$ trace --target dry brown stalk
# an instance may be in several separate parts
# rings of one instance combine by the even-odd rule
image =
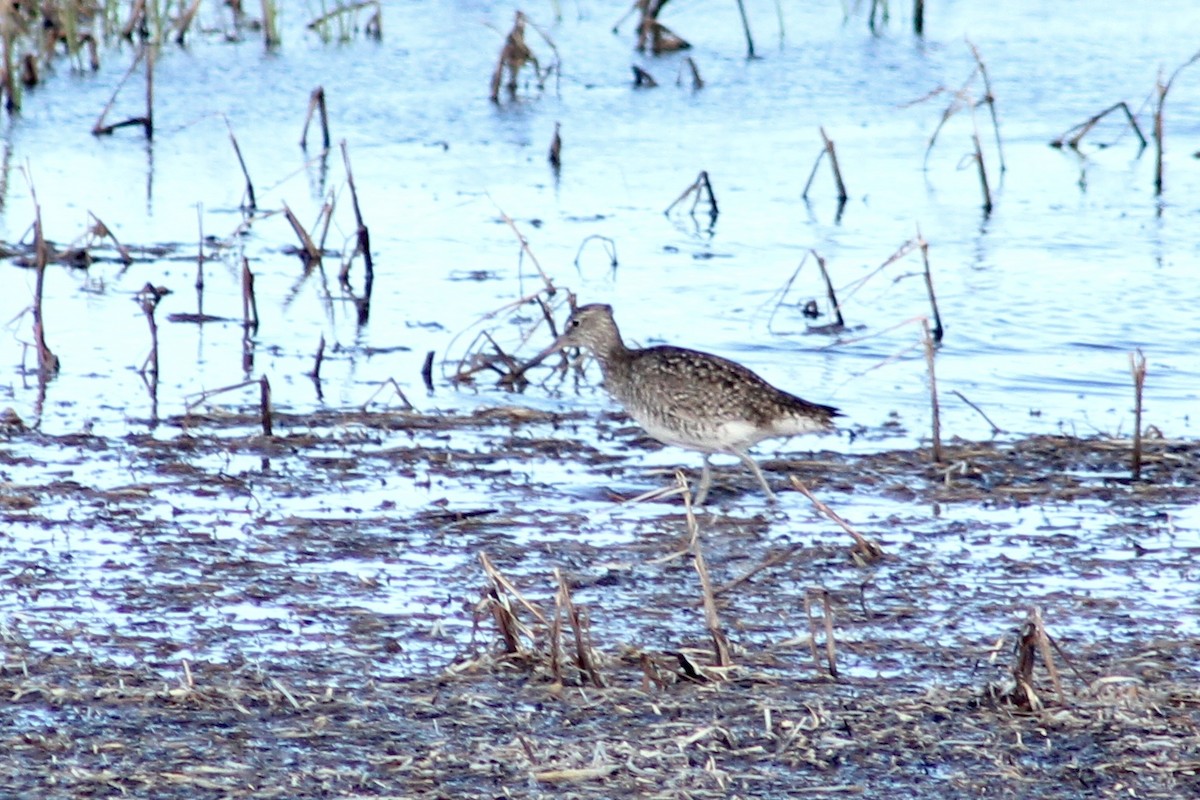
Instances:
[[[690,48],[690,44],[659,22],[657,18],[668,0],[635,0],[634,8],[641,13],[637,29],[638,35],[636,48],[640,53],[648,49],[656,55]]]
[[[391,386],[403,404],[403,410],[407,411],[411,411],[415,410],[415,406],[410,402],[401,388],[394,378],[388,378],[373,392],[361,406],[361,410],[365,412],[378,395],[387,387]]]
[[[541,266],[539,261],[529,245],[528,241],[518,228],[515,222],[508,216],[504,210],[497,207],[503,220],[518,239],[522,257],[527,256],[533,264],[542,280],[548,297],[553,297],[557,291],[552,281]]]
[[[940,423],[940,409],[936,379],[935,364],[936,344],[930,329],[928,318],[922,318],[922,324],[924,335],[923,341],[930,385],[932,426],[932,437],[931,458],[936,463],[943,463],[943,458]]]
[[[38,359],[39,385],[43,386],[48,379],[58,373],[60,366],[60,360],[50,349],[46,342],[43,308],[45,272],[48,261],[48,246],[44,236],[39,202],[31,178],[29,184],[35,212],[34,231],[36,279],[33,309],[33,330]]]
[[[121,244],[110,228],[92,212],[89,210],[88,215],[93,220],[93,224],[89,230],[89,236],[93,236],[103,240],[105,237],[111,239],[120,256],[123,263],[127,265],[132,263],[133,259],[128,249]]]
[[[821,662],[816,642],[818,637],[818,620],[813,612],[814,598],[819,596],[823,610],[822,614],[825,639],[825,653],[830,676],[834,678],[838,677],[835,640],[833,626],[833,616],[829,592],[824,589],[810,589],[805,592],[805,610],[809,621],[810,633],[810,651],[813,657],[816,669],[821,671]]]
[[[1101,120],[1109,114],[1117,110],[1123,111],[1128,124],[1140,142],[1140,149],[1144,150],[1149,145],[1127,103],[1120,101],[1091,117],[1084,122],[1074,126],[1050,143],[1052,147],[1061,148],[1065,145],[1078,150],[1081,141],[1088,132]]]
[[[680,66],[680,71],[677,77],[676,85],[680,85],[682,78],[682,72],[684,65],[689,69],[692,79],[692,87],[694,91],[698,90],[703,88],[705,84],[699,73],[698,68],[693,58],[688,56]]]
[[[847,200],[848,196],[837,159],[834,143],[829,138],[821,126],[820,131],[823,142],[823,147],[817,157],[812,170],[802,193],[802,198],[807,199],[809,190],[811,186],[822,158],[828,155],[830,159],[832,172],[834,177],[838,195],[839,204],[843,207]]]
[[[825,259],[814,250],[809,250],[817,261],[821,273],[826,286],[827,296],[831,307],[834,311],[835,317],[834,330],[841,330],[845,328],[844,320],[838,300],[831,280],[826,265]]]
[[[654,88],[658,86],[657,82],[649,72],[636,65],[631,66],[634,76],[634,83],[635,87],[639,87]]]
[[[515,95],[519,71],[528,63],[532,63],[535,71],[540,76],[540,65],[525,41],[525,27],[528,19],[522,11],[516,11],[513,26],[507,35],[492,76],[489,97],[492,102],[499,102],[499,94],[504,72],[507,71],[509,77],[505,87],[511,96]]]
[[[995,105],[995,100],[986,66],[977,47],[967,39],[968,45],[976,62],[977,68],[984,84],[984,96],[975,104],[987,104],[993,125],[993,129],[1001,172],[1006,172],[1006,164],[1003,154],[1002,144]]]
[[[147,318],[151,335],[151,350],[139,371],[144,374],[149,364],[149,371],[157,378],[159,371],[158,329],[155,314],[157,306],[162,298],[169,293],[168,289],[153,286],[148,281],[135,297]]]
[[[556,602],[556,625],[558,620],[557,607],[565,610],[566,616],[572,627],[575,647],[575,663],[580,672],[597,688],[603,688],[605,683],[594,662],[588,635],[586,616],[575,606],[571,597],[569,586],[563,576],[560,569],[555,568],[554,572],[559,587]],[[556,635],[552,640],[551,648],[553,653],[557,653],[559,646],[559,639]]]
[[[928,254],[929,244],[923,239],[918,228],[917,236],[922,256],[924,275],[927,291],[930,301],[934,321],[933,334],[934,341],[940,343],[944,335],[944,327],[941,319],[933,284]]]
[[[243,208],[253,211],[257,208],[254,188],[238,142],[230,124],[227,118],[225,120],[229,134],[230,139],[245,180],[245,190]]]
[[[480,551],[479,559],[486,574],[496,587],[510,594],[544,626],[549,627],[549,623],[540,609],[529,602],[521,593],[495,566],[486,552]]]
[[[924,0],[914,0],[913,25],[914,33],[919,36],[923,35],[924,27],[924,13],[925,7]]]
[[[302,148],[307,149],[307,134],[315,111],[319,114],[322,132],[323,150],[329,150],[331,142],[328,119],[325,92],[322,86],[318,86],[311,92],[306,117],[302,131],[300,144]]]
[[[854,528],[824,503],[816,498],[803,482],[792,474],[789,479],[795,489],[808,498],[821,513],[838,525],[855,540],[855,544],[851,552],[866,561],[875,560],[883,555],[882,547],[877,542],[866,537]]]
[[[1022,626],[1011,671],[1015,684],[1011,691],[1005,695],[1005,699],[1022,709],[1030,711],[1038,711],[1045,706],[1034,686],[1033,671],[1036,653],[1040,653],[1051,679],[1054,691],[1061,703],[1064,698],[1063,689],[1053,657],[1051,640],[1046,632],[1040,609],[1035,607],[1030,609],[1026,621]]]
[[[987,173],[978,133],[976,132],[972,135],[975,150],[973,156],[973,158],[977,165],[977,169],[984,201],[983,206],[985,214],[989,214],[993,209],[993,205]]]
[[[243,326],[247,330],[258,330],[259,320],[254,285],[254,276],[249,267],[247,258],[243,256],[242,273]]]
[[[268,377],[264,375],[259,379],[260,389],[260,412],[263,435],[270,438],[273,434],[271,395],[271,389]]]
[[[380,5],[379,0],[363,0],[360,2],[352,3],[348,5],[341,5],[313,19],[306,27],[310,30],[315,30],[323,26],[338,16],[351,14],[365,8],[374,8],[375,12],[369,20],[366,26],[367,34],[378,39],[381,33],[380,26]]]
[[[663,213],[669,215],[673,208],[690,195],[694,199],[688,214],[693,216],[697,207],[702,200],[706,199],[709,205],[709,213],[711,218],[715,219],[719,214],[718,206],[709,176],[706,170],[702,170],[695,181],[680,194]]]
[[[1146,360],[1139,348],[1131,353],[1129,357],[1135,392],[1135,420],[1133,436],[1133,447],[1131,473],[1133,481],[1140,481],[1143,461],[1142,442],[1143,392],[1146,373]]]
[[[703,555],[698,525],[692,504],[692,496],[688,486],[686,476],[680,471],[676,471],[676,482],[682,491],[690,539],[689,549],[693,557],[694,565],[700,580],[706,622],[713,644],[715,666],[723,668],[731,666],[728,641],[723,631],[718,613],[712,584]]]
[[[118,83],[117,86],[93,127],[92,132],[94,136],[110,135],[117,129],[133,125],[142,125],[146,139],[153,139],[153,120],[152,116],[153,98],[153,46],[144,43],[139,49],[126,73]],[[117,96],[133,72],[144,59],[146,63],[146,101],[147,107],[145,116],[130,118],[117,123],[105,125],[104,121],[115,102]]]
[[[1176,78],[1184,69],[1200,60],[1200,52],[1196,52],[1188,61],[1177,67],[1165,84],[1162,79],[1161,70],[1156,83],[1156,94],[1157,100],[1154,119],[1154,138],[1156,149],[1155,174],[1155,196],[1161,195],[1163,188],[1164,122],[1164,106],[1167,95]]]
[[[306,270],[321,260],[321,252],[301,223],[286,203],[284,203],[285,216],[301,243],[301,254]]]
[[[179,18],[177,26],[177,32],[175,40],[178,45],[184,44],[186,34],[195,18],[200,6],[201,0],[192,0],[191,4],[185,8]]]
[[[370,296],[373,282],[373,258],[371,252],[369,231],[363,220],[348,153],[347,142],[343,139],[340,143],[349,186],[356,223],[357,243],[357,251],[363,254],[365,267],[365,293],[368,300]]]
[[[951,390],[951,393],[959,397],[965,403],[980,415],[991,427],[993,436],[1006,432],[994,423],[982,409],[970,400],[961,392],[957,390]]]

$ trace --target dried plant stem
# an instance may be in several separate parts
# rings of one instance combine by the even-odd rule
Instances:
[[[117,85],[93,127],[92,132],[95,136],[110,135],[117,129],[133,125],[142,125],[146,139],[152,139],[153,133],[152,105],[153,99],[153,46],[144,43],[139,49],[128,69]],[[147,116],[126,119],[118,123],[105,124],[105,118],[115,103],[117,96],[136,68],[144,59],[147,63],[146,90]]]
[[[658,86],[658,83],[650,73],[637,65],[631,65],[634,76],[634,85],[637,87],[654,88]]]
[[[794,488],[809,499],[819,511],[836,524],[852,537],[855,543],[851,552],[867,561],[874,560],[883,555],[882,547],[874,540],[868,538],[859,532],[824,503],[815,497],[805,484],[793,475],[788,477]]]
[[[435,355],[435,351],[431,350],[427,352],[421,371],[421,375],[425,386],[428,393],[433,394],[434,388],[432,377],[432,368]]]
[[[710,210],[710,216],[715,219],[719,214],[718,206],[709,176],[707,171],[701,171],[696,180],[677,197],[663,213],[669,215],[672,209],[687,197],[692,196],[693,202],[689,212],[692,216],[702,199],[707,199]]]
[[[681,65],[679,74],[677,78],[676,84],[679,85],[682,79],[682,71],[685,66],[689,69],[692,79],[692,87],[694,91],[702,89],[705,84],[701,77],[697,66],[693,58],[688,56]]]
[[[247,330],[258,330],[259,320],[254,285],[254,276],[249,267],[247,258],[243,257],[242,272],[243,327]]]
[[[1009,697],[1013,703],[1026,710],[1038,710],[1045,707],[1034,687],[1033,674],[1035,654],[1040,653],[1051,679],[1054,690],[1060,702],[1064,697],[1061,681],[1053,657],[1051,640],[1046,632],[1040,609],[1033,607],[1029,612],[1026,621],[1022,627],[1011,672],[1016,683]]]
[[[1164,106],[1167,95],[1175,80],[1183,70],[1200,60],[1200,52],[1196,52],[1190,59],[1179,66],[1164,83],[1160,72],[1156,85],[1156,92],[1157,100],[1154,119],[1154,139],[1156,147],[1155,178],[1155,192],[1157,196],[1162,194],[1163,186],[1163,166],[1165,125],[1164,120]]]
[[[512,219],[505,211],[497,206],[502,219],[514,234],[519,242],[522,258],[528,257],[535,267],[543,282],[547,296],[552,297],[556,294],[557,290],[551,279],[543,269],[539,261],[529,245],[528,241]]]
[[[752,59],[756,58],[755,48],[751,33],[747,15],[745,9],[743,0],[737,0],[737,4],[742,25],[747,44],[747,58]]]
[[[833,615],[829,592],[824,589],[810,589],[805,592],[805,610],[809,621],[810,631],[810,650],[817,670],[821,670],[821,662],[816,643],[818,636],[818,620],[813,612],[814,596],[819,597],[823,609],[822,613],[825,642],[825,652],[830,676],[834,678],[838,677],[835,640],[833,626]]]
[[[924,17],[925,5],[924,0],[914,0],[913,21],[913,29],[915,34],[919,36],[923,35],[924,29]]]
[[[260,412],[263,435],[270,438],[273,434],[273,427],[271,397],[271,388],[268,378],[264,375],[259,379],[260,391]]]
[[[991,427],[993,436],[1006,432],[994,423],[982,409],[966,397],[964,394],[957,390],[951,390],[951,393],[959,397],[965,403],[980,415]]]
[[[357,249],[364,256],[365,272],[365,292],[368,302],[370,297],[373,280],[373,258],[371,252],[369,231],[363,220],[348,152],[347,141],[341,140],[340,145],[348,181],[356,223]]]
[[[918,230],[917,239],[921,251],[924,270],[924,277],[933,315],[934,323],[932,334],[935,342],[940,344],[944,335],[944,329],[941,319],[933,284],[928,254],[929,246],[927,241],[925,241]]]
[[[1109,114],[1117,110],[1123,111],[1128,124],[1138,139],[1142,150],[1147,147],[1148,143],[1127,103],[1121,100],[1085,121],[1073,127],[1056,139],[1051,142],[1051,146],[1061,148],[1065,145],[1077,150],[1081,141],[1099,121]]]
[[[321,260],[321,252],[301,223],[285,202],[284,207],[285,216],[301,243],[301,255],[307,269]]]
[[[43,309],[45,272],[48,261],[48,247],[44,235],[40,207],[34,187],[30,179],[30,190],[34,205],[35,214],[34,229],[36,277],[33,309],[33,330],[38,359],[39,384],[43,384],[60,370],[60,361],[47,345],[45,335],[45,325]]]
[[[1004,158],[1002,144],[997,115],[995,108],[995,100],[986,66],[976,46],[968,40],[968,45],[971,50],[984,84],[984,96],[979,102],[987,105],[993,125],[993,129],[1001,173],[1006,172],[1006,163]]]
[[[809,250],[816,259],[826,287],[828,299],[835,314],[835,321],[836,325],[839,329],[845,327],[844,319],[841,310],[834,288],[826,267],[825,259],[814,250]]]
[[[243,204],[243,208],[253,211],[257,208],[254,188],[244,159],[236,137],[227,118],[226,123],[230,139],[244,177],[245,183],[245,200]]]
[[[802,193],[802,198],[806,199],[822,159],[826,156],[830,157],[831,167],[835,182],[839,204],[844,205],[848,199],[848,195],[837,159],[835,146],[821,126],[820,131],[823,142],[823,147],[816,159]]]
[[[692,498],[686,477],[681,471],[676,471],[676,481],[682,493],[690,538],[689,549],[692,555],[695,568],[699,577],[706,622],[713,644],[715,666],[720,667],[727,667],[731,665],[728,641],[723,631],[718,613],[712,584],[703,554],[698,525],[692,504]]]
[[[592,649],[588,640],[586,617],[575,605],[571,597],[569,586],[557,566],[554,571],[558,586],[558,592],[556,598],[556,611],[560,608],[564,610],[573,630],[576,668],[597,688],[603,688],[605,683],[596,666],[591,653]],[[556,635],[551,645],[552,652],[558,652],[559,639]],[[556,613],[556,623],[558,618]]]
[[[307,134],[315,111],[319,114],[322,133],[323,150],[327,151],[330,147],[331,142],[326,104],[325,91],[322,86],[318,86],[311,93],[300,144],[302,148],[307,149]]]
[[[1146,360],[1140,349],[1130,353],[1130,364],[1135,390],[1135,419],[1133,437],[1133,447],[1131,471],[1132,480],[1137,481],[1141,479],[1143,456],[1142,433],[1143,393],[1146,374]]]
[[[922,325],[924,333],[924,346],[929,377],[930,386],[932,421],[932,437],[931,458],[936,463],[943,463],[943,457],[940,426],[940,410],[936,379],[935,364],[936,344],[930,329],[928,318],[922,318]]]
[[[166,290],[157,288],[150,283],[146,283],[143,289],[139,291],[136,297],[147,319],[151,336],[151,349],[139,372],[145,374],[148,370],[154,377],[156,383],[159,373],[159,361],[158,328],[155,315],[156,309],[162,297],[166,295]]]
[[[977,132],[972,135],[975,151],[973,157],[977,165],[981,188],[983,196],[983,207],[986,214],[990,214],[993,209],[992,199],[982,151],[978,134]]]
[[[544,626],[549,627],[549,623],[540,609],[529,602],[513,584],[498,570],[485,552],[481,551],[478,556],[482,566],[489,579],[496,587],[510,594],[523,606]]]

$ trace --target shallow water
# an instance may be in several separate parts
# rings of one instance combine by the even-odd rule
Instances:
[[[111,50],[96,75],[59,69],[3,131],[9,167],[0,225],[5,243],[26,237],[34,213],[27,166],[50,238],[63,245],[84,233],[91,210],[128,246],[169,245],[169,256],[47,270],[46,337],[64,366],[39,403],[28,316],[34,273],[10,264],[0,314],[9,323],[8,378],[0,402],[51,436],[91,431],[102,444],[74,449],[22,438],[3,477],[14,485],[42,484],[51,475],[103,490],[146,485],[147,496],[111,520],[94,507],[45,503],[31,523],[12,519],[4,541],[12,574],[39,559],[64,561],[45,602],[95,630],[148,631],[182,648],[200,627],[226,625],[257,637],[238,646],[244,658],[327,645],[360,609],[391,616],[415,645],[389,667],[402,671],[450,656],[470,632],[463,597],[481,582],[474,554],[495,539],[531,553],[520,569],[539,576],[563,554],[556,543],[583,539],[594,558],[635,559],[646,537],[668,551],[679,527],[659,504],[614,510],[602,490],[610,478],[565,454],[471,462],[521,440],[575,438],[622,465],[615,487],[629,495],[670,481],[649,469],[696,465],[693,455],[646,449],[592,419],[609,407],[593,367],[582,385],[537,374],[523,395],[447,382],[481,326],[504,346],[528,355],[550,340],[536,306],[522,309],[523,325],[494,312],[541,287],[502,214],[509,214],[554,284],[588,302],[610,302],[631,341],[681,343],[735,358],[810,400],[841,406],[857,435],[760,447],[797,455],[813,447],[861,453],[925,442],[931,425],[927,370],[914,317],[929,312],[917,254],[875,273],[919,229],[926,240],[947,335],[935,359],[944,435],[986,440],[992,426],[951,392],[959,391],[1008,434],[1129,434],[1133,423],[1129,352],[1141,348],[1148,360],[1144,422],[1173,438],[1194,438],[1200,385],[1197,197],[1200,169],[1192,153],[1200,118],[1200,65],[1182,73],[1167,101],[1166,194],[1153,197],[1153,157],[1113,124],[1100,125],[1081,154],[1049,148],[1048,141],[1119,99],[1130,101],[1147,133],[1154,78],[1190,58],[1195,44],[1177,34],[1200,22],[1193,3],[1159,3],[1154,15],[1122,2],[1052,7],[1026,1],[985,9],[962,3],[932,10],[925,39],[912,38],[901,13],[876,37],[832,3],[785,7],[782,36],[771,7],[750,8],[760,58],[749,62],[731,4],[711,1],[675,7],[664,21],[689,40],[705,89],[674,85],[682,60],[634,53],[630,23],[612,36],[616,13],[595,3],[564,4],[560,23],[546,7],[523,9],[552,36],[563,61],[561,81],[491,105],[486,84],[514,6],[479,3],[385,3],[384,41],[323,45],[290,16],[282,49],[196,37],[187,49],[166,48],[157,63],[154,143],[129,129],[98,139],[88,132],[132,56]],[[1132,564],[1120,536],[1104,533],[1113,512],[1102,503],[1019,511],[963,507],[940,513],[861,493],[835,496],[840,513],[861,522],[899,514],[915,521],[883,537],[902,558],[941,563],[961,585],[1014,583],[1011,607],[975,606],[965,621],[948,605],[928,621],[976,641],[1017,620],[1029,603],[1059,604],[1061,631],[1088,636],[1087,603],[1139,592],[1131,622],[1194,636],[1196,510],[1168,508],[1174,531],[1157,555]],[[173,439],[180,429],[151,421],[181,415],[202,392],[266,375],[280,412],[402,405],[381,383],[393,377],[420,412],[439,414],[511,405],[588,414],[564,424],[494,425],[451,431],[341,431],[321,456],[362,462],[342,475],[299,457],[271,460],[294,484],[264,479],[256,491],[221,487],[221,477],[268,472],[258,452],[188,457],[207,493],[183,492],[120,442],[129,433]],[[203,310],[229,320],[201,325],[166,322],[167,314],[196,312],[197,230],[226,241],[243,222],[243,183],[224,119],[236,134],[264,211],[288,206],[310,227],[330,191],[338,197],[328,248],[349,251],[354,229],[340,153],[316,160],[297,145],[310,90],[326,87],[334,140],[346,140],[376,261],[370,321],[364,326],[336,282],[338,255],[306,279],[282,214],[261,218],[204,264]],[[159,609],[114,602],[154,566],[153,548],[125,526],[179,519],[178,557],[198,540],[219,544],[278,582],[259,605],[216,597],[155,628]],[[1001,175],[987,113],[977,112],[996,208],[983,213],[965,114],[954,116],[921,166],[948,95],[913,105],[938,87],[959,88],[974,66],[964,35],[980,49],[994,87],[1007,170]],[[353,537],[387,536],[389,518],[409,519],[439,501],[452,508],[499,505],[506,523],[450,541],[406,527],[402,554],[379,543],[356,553]],[[779,310],[776,296],[812,248],[826,259],[850,328],[840,339],[808,333],[800,305],[825,293],[809,257]],[[1048,527],[1078,538],[1112,569],[1030,576],[1010,564],[1055,562]],[[147,323],[132,296],[148,281],[172,290],[158,308],[161,370],[156,409],[138,371],[150,347]],[[671,623],[634,618],[642,595],[583,595],[622,621],[609,633],[650,644]],[[825,164],[808,203],[799,196],[820,147],[819,126],[835,140],[851,198],[839,216]],[[798,495],[788,495],[782,512],[750,525],[769,541],[827,530]],[[662,213],[702,169],[712,176],[721,215]],[[261,325],[252,338],[253,366],[244,370],[240,257],[254,270]],[[356,529],[301,555],[270,536],[300,537],[304,520],[321,540],[344,518]],[[956,553],[953,525],[966,521],[996,529],[994,540]],[[335,620],[306,624],[289,605],[299,596],[315,607],[345,601]],[[155,578],[185,588],[212,565],[201,556]],[[556,121],[562,124],[564,166],[556,176],[544,157]],[[390,474],[389,449],[409,447],[424,454],[411,470]],[[256,386],[197,406],[255,408]],[[847,569],[796,576],[797,585],[859,580]],[[436,352],[436,391],[426,395],[419,371],[428,350]],[[308,376],[320,337],[327,342],[320,395]],[[629,64],[651,70],[661,87],[633,89]],[[129,86],[113,115],[140,113],[139,87]],[[612,266],[595,236],[612,237],[619,265]],[[529,43],[544,58],[549,50],[531,30]],[[687,566],[677,588],[695,592]],[[19,601],[8,613],[38,613]],[[361,258],[351,276],[361,290]]]

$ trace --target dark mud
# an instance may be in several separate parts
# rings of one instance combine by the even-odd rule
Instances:
[[[0,453],[2,607],[0,782],[17,796],[294,797],[663,797],[812,796],[1183,797],[1200,793],[1200,650],[1196,645],[1194,516],[1177,523],[1200,498],[1200,443],[1146,440],[1141,481],[1130,480],[1130,441],[1055,437],[948,445],[940,465],[925,450],[764,460],[767,475],[782,490],[793,474],[884,549],[877,561],[853,557],[850,538],[795,492],[767,507],[741,470],[720,470],[715,505],[690,520],[679,497],[629,505],[618,500],[673,481],[570,435],[590,419],[501,407],[458,416],[391,413],[276,415],[273,437],[259,435],[257,412],[178,418],[152,435],[49,437],[8,420]],[[1023,620],[1036,607],[1053,642],[1052,666],[1038,653],[1028,697],[1014,695],[1014,649]],[[699,535],[732,665],[717,669],[689,538]],[[632,455],[650,446],[618,417],[605,417],[599,435]],[[105,486],[88,477],[93,463],[120,464],[130,481]],[[404,505],[400,486],[428,484],[428,502]],[[565,617],[556,572],[562,575],[579,615]]]

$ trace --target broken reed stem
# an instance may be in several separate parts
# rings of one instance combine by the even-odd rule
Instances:
[[[575,663],[580,672],[597,688],[603,688],[605,684],[592,658],[585,614],[576,607],[571,597],[569,586],[563,576],[560,569],[556,567],[554,571],[559,587],[556,606],[560,605],[566,612],[566,616],[572,627],[575,647]],[[556,636],[551,645],[553,653],[558,651],[558,639]]]
[[[264,45],[268,48],[272,48],[280,44],[281,40],[278,25],[278,17],[276,4],[276,0],[262,0],[261,4],[262,12],[262,27],[264,38]]]
[[[284,203],[285,216],[301,243],[301,253],[306,269],[321,260],[321,252],[301,223],[286,203]]]
[[[534,265],[543,282],[547,295],[553,297],[557,291],[550,278],[541,266],[539,261],[529,245],[528,241],[516,224],[505,211],[496,206],[503,220],[514,234],[518,240],[523,258],[527,256]]]
[[[702,197],[706,197],[710,207],[710,217],[714,219],[719,215],[719,210],[708,172],[702,170],[695,181],[680,194],[668,207],[663,213],[668,216],[673,208],[686,198],[692,195],[693,203],[688,213],[694,216],[697,207],[701,201]]]
[[[995,108],[995,100],[986,66],[976,46],[968,40],[967,43],[971,50],[984,84],[984,96],[981,101],[988,106],[993,127],[1001,173],[1006,172],[1006,163],[1004,158],[997,114]]]
[[[835,314],[836,324],[838,328],[845,328],[844,320],[834,288],[827,270],[824,258],[818,254],[815,250],[809,250],[816,259],[821,273],[826,285],[828,299]]]
[[[924,31],[924,13],[925,7],[924,0],[914,0],[913,21],[913,30],[916,35],[922,36]]]
[[[1148,143],[1137,122],[1126,102],[1120,101],[1072,128],[1050,143],[1052,147],[1061,148],[1065,144],[1073,149],[1078,149],[1083,138],[1103,118],[1114,111],[1123,110],[1127,122],[1139,141],[1141,151],[1147,147]]]
[[[713,644],[715,665],[719,667],[727,667],[731,665],[728,642],[721,625],[712,584],[703,555],[698,525],[692,504],[692,495],[685,476],[681,471],[676,471],[677,483],[682,493],[690,538],[689,546],[700,581],[706,622]]]
[[[951,393],[957,396],[983,418],[991,427],[993,436],[1006,432],[994,423],[982,409],[970,400],[961,392],[957,390],[951,390]]]
[[[263,434],[266,438],[273,436],[273,425],[271,403],[271,390],[269,380],[264,374],[259,380],[260,388],[260,412]]]
[[[829,139],[824,129],[820,127],[820,133],[824,144],[815,161],[802,193],[802,198],[807,200],[809,192],[821,162],[825,156],[829,156],[838,196],[839,206],[843,206],[848,199],[848,195],[837,160],[834,143]]]
[[[105,124],[105,119],[115,103],[116,98],[139,64],[148,57],[150,45],[144,43],[138,50],[131,64],[117,85],[94,125],[92,131],[93,136],[110,135],[118,128],[134,125],[142,125],[147,138],[151,138],[152,130],[152,121],[147,118],[130,118],[114,124]],[[148,105],[152,100],[152,78],[148,73],[147,82],[147,99]]]
[[[549,623],[540,609],[530,603],[512,583],[498,570],[485,552],[481,551],[479,555],[479,559],[486,575],[498,589],[503,589],[506,593],[510,594],[544,626],[549,627]]]
[[[159,371],[159,360],[158,329],[155,314],[157,306],[162,297],[166,294],[166,290],[160,290],[148,282],[138,293],[136,297],[148,321],[151,337],[151,350],[139,372],[145,375],[149,364],[149,371],[157,378]]]
[[[931,332],[928,318],[922,317],[922,324],[924,335],[924,346],[930,383],[932,422],[932,441],[931,456],[934,463],[943,463],[943,458],[940,425],[940,409],[937,388],[935,368],[935,359],[936,345]]]
[[[753,59],[757,58],[751,33],[745,9],[743,0],[737,0],[737,4],[747,45],[747,59]]]
[[[649,72],[636,65],[632,65],[632,69],[635,79],[634,83],[635,87],[640,87],[653,88],[658,86],[657,82]]]
[[[145,94],[146,106],[145,117],[143,125],[146,140],[152,140],[154,128],[153,121],[153,93],[154,84],[153,80],[155,57],[155,47],[146,43],[147,52],[146,59],[146,75]]]
[[[35,214],[34,229],[36,277],[33,311],[33,330],[38,359],[39,382],[43,383],[59,371],[60,365],[58,357],[51,351],[46,342],[43,308],[45,272],[48,261],[48,247],[44,236],[39,203],[31,179],[30,190],[34,205]]]
[[[243,174],[246,186],[245,193],[245,201],[242,207],[252,211],[257,209],[254,188],[245,162],[237,140],[228,119],[225,119],[231,142]]]
[[[1040,653],[1059,703],[1063,701],[1064,695],[1060,677],[1053,658],[1052,642],[1045,629],[1040,609],[1034,606],[1029,612],[1026,620],[1021,629],[1013,665],[1011,671],[1016,685],[1009,699],[1020,707],[1029,710],[1038,710],[1045,706],[1034,688],[1033,671],[1036,653]]]
[[[993,206],[987,174],[978,133],[974,132],[972,136],[975,149],[975,152],[973,157],[977,165],[980,182],[984,200],[983,207],[985,214],[990,214],[993,209]]]
[[[842,176],[837,158],[835,147],[833,141],[829,139],[822,126],[819,130],[825,146],[825,148],[829,155],[832,169],[838,192],[838,199],[840,203],[845,203],[848,198],[847,191]]]
[[[677,79],[677,85],[681,84],[682,76],[682,70],[683,66],[689,67],[692,79],[692,87],[694,91],[702,89],[705,84],[699,73],[698,68],[693,58],[689,56],[687,56],[680,68],[680,73]]]
[[[823,611],[822,615],[825,638],[825,653],[828,665],[828,671],[831,677],[838,678],[838,673],[833,623],[833,615],[829,592],[823,589],[810,589],[805,592],[805,609],[809,620],[810,632],[810,650],[817,670],[821,671],[821,662],[816,643],[818,636],[818,622],[813,613],[813,595],[819,595]]]
[[[922,256],[924,271],[924,277],[931,306],[934,321],[933,338],[936,343],[940,343],[943,339],[944,329],[941,319],[933,284],[928,254],[929,247],[928,242],[924,240],[918,228],[917,236]]]
[[[854,539],[855,545],[850,552],[866,561],[877,559],[883,555],[882,547],[874,540],[868,538],[859,532],[823,502],[816,498],[808,487],[794,475],[790,475],[789,479],[794,489],[808,498],[820,512],[840,527]]]
[[[1155,196],[1161,196],[1163,188],[1164,122],[1164,108],[1167,95],[1174,81],[1184,69],[1200,60],[1200,52],[1198,52],[1177,68],[1167,81],[1163,84],[1161,69],[1156,84],[1157,101],[1154,119],[1154,137],[1156,148],[1155,187]]]
[[[358,250],[363,254],[365,267],[365,293],[369,301],[371,287],[373,283],[373,259],[371,253],[369,231],[363,220],[349,157],[346,140],[342,139],[340,145],[347,176],[348,185],[350,189],[353,209],[355,214]]]
[[[317,86],[311,93],[306,118],[304,123],[300,145],[303,149],[307,149],[307,134],[315,111],[319,113],[322,132],[323,150],[327,151],[331,144],[324,86]]]
[[[1143,392],[1146,373],[1146,360],[1139,348],[1131,353],[1129,357],[1135,392],[1135,421],[1133,437],[1133,447],[1131,473],[1133,481],[1139,481],[1141,477],[1143,456],[1142,447],[1142,432]]]
[[[248,265],[248,259],[243,256],[242,276],[243,324],[245,330],[258,330],[259,320],[254,285],[254,276]]]

